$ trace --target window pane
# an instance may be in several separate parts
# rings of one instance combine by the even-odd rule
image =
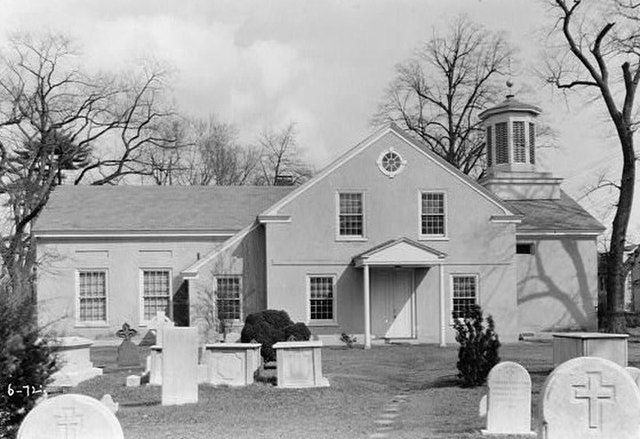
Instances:
[[[436,193],[426,192],[422,194],[421,203],[421,233],[424,235],[445,235],[445,222],[444,199],[444,193]]]
[[[513,122],[513,140],[514,158],[514,162],[519,163],[526,163],[526,154],[525,135],[524,131],[525,123],[521,121]]]
[[[477,290],[477,280],[476,276],[453,276],[453,318],[460,318],[464,317],[466,311],[476,304]]]
[[[310,316],[312,320],[333,320],[333,302],[334,298],[333,283],[333,277],[329,276],[310,277]]]
[[[509,162],[508,141],[507,136],[507,122],[499,123],[495,124],[496,146],[496,164],[503,164]]]
[[[339,193],[339,236],[363,236],[363,210],[362,193]]]
[[[157,315],[158,311],[166,312],[170,302],[170,271],[153,270],[155,271],[143,271],[143,293],[144,315],[144,320],[150,320]]]
[[[79,302],[80,307],[79,312],[79,321],[86,322],[95,321],[106,322],[106,273],[102,271],[98,272],[79,272]]]
[[[241,319],[241,281],[240,276],[218,276],[216,279],[216,297],[217,315],[219,319],[232,320],[237,320]]]

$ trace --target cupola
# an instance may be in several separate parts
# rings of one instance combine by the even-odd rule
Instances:
[[[536,120],[541,111],[539,107],[516,100],[511,89],[514,84],[508,81],[507,85],[509,89],[506,99],[497,105],[484,111],[479,114],[485,133],[487,164],[486,177],[480,182],[486,187],[497,195],[506,200],[537,199],[556,199],[560,197],[559,186],[561,180],[553,177],[549,172],[536,172]]]

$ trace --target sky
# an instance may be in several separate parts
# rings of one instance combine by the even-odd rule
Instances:
[[[492,30],[503,32],[515,47],[522,66],[513,78],[515,91],[528,90],[527,97],[544,109],[545,119],[557,133],[557,147],[539,150],[540,167],[566,179],[562,187],[606,225],[611,222],[611,196],[604,190],[583,198],[587,188],[596,184],[600,174],[607,171],[612,179],[619,172],[621,157],[618,146],[598,104],[582,105],[576,98],[567,100],[530,72],[541,60],[541,28],[551,21],[548,8],[543,0],[162,0],[4,0],[0,17],[0,48],[12,32],[60,32],[72,38],[81,50],[83,63],[90,70],[120,71],[128,69],[143,59],[156,59],[172,67],[172,93],[181,112],[196,117],[215,116],[218,120],[236,125],[243,141],[250,142],[262,129],[283,127],[290,122],[295,122],[300,145],[307,160],[319,169],[374,131],[371,120],[395,71],[395,66],[408,59],[423,42],[461,13]],[[640,209],[635,209],[630,237],[640,241]]]

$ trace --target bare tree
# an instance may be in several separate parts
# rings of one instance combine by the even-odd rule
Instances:
[[[63,182],[66,172],[78,172],[75,183],[91,180],[96,184],[114,183],[127,174],[146,171],[136,159],[139,150],[145,147],[159,145],[164,141],[154,136],[152,126],[167,113],[156,109],[161,74],[150,72],[142,83],[130,80],[125,83],[109,77],[91,77],[80,70],[70,41],[63,37],[54,35],[35,40],[28,35],[21,35],[12,40],[9,53],[0,59],[0,191],[10,214],[8,229],[0,233],[0,249],[4,273],[10,286],[7,291],[23,296],[30,294],[33,281],[35,261],[35,250],[31,228],[45,206],[55,185]],[[120,140],[124,152],[118,154],[117,148],[100,150],[100,156],[96,155],[98,142],[107,140],[111,143]]]
[[[615,183],[618,190],[617,206],[611,229],[610,247],[607,256],[606,288],[607,292],[607,308],[605,314],[605,330],[612,332],[624,332],[626,328],[624,313],[624,280],[629,269],[623,264],[627,232],[634,195],[636,168],[636,157],[633,137],[636,125],[634,104],[640,75],[640,35],[638,6],[628,0],[609,1],[595,3],[579,0],[551,0],[558,21],[551,36],[559,36],[561,48],[555,47],[555,56],[549,58],[549,82],[562,90],[581,90],[589,97],[603,103],[609,121],[613,124],[620,147],[623,164],[619,183]]]
[[[287,126],[280,130],[266,129],[259,135],[257,141],[260,152],[260,171],[255,182],[260,185],[294,185],[301,184],[312,176],[313,172],[309,165],[304,162],[301,157],[297,146],[296,137],[295,124],[290,122]]]
[[[496,86],[495,78],[508,72],[512,50],[500,34],[487,31],[480,26],[471,22],[465,17],[459,17],[452,25],[446,35],[442,36],[434,32],[433,37],[420,48],[413,58],[397,66],[397,76],[388,88],[383,102],[374,118],[374,123],[379,124],[392,121],[414,133],[429,146],[431,150],[465,173],[478,177],[483,173],[484,140],[477,115],[493,101],[497,100],[502,89]]]

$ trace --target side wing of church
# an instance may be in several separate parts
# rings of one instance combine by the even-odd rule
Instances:
[[[391,125],[361,142],[300,187],[181,187],[59,187],[35,228],[41,266],[37,283],[41,323],[54,322],[61,334],[109,337],[125,322],[143,329],[156,311],[164,311],[179,325],[199,326],[205,338],[219,330],[217,317],[239,329],[246,315],[262,309],[285,309],[294,321],[306,322],[316,338],[337,343],[342,332],[355,335],[367,345],[377,339],[401,339],[445,345],[454,341],[453,321],[469,306],[476,303],[495,318],[497,331],[504,342],[516,341],[521,334],[564,329],[596,330],[597,280],[596,238],[604,228],[559,188],[561,180],[535,169],[535,119],[540,110],[510,98],[481,115],[487,131],[489,169],[485,180],[478,183],[458,171],[398,127]]]

